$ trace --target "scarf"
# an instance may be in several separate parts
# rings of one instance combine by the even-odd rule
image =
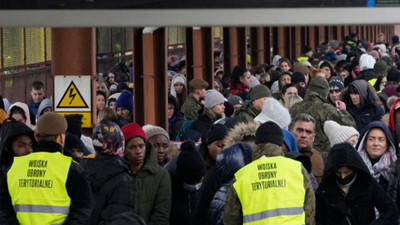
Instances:
[[[397,159],[397,157],[393,150],[392,152],[389,146],[388,152],[387,150],[381,157],[378,162],[373,165],[372,164],[365,149],[359,152],[360,155],[367,166],[371,174],[377,181],[381,175],[382,176],[388,181],[391,180],[394,169],[393,165]]]

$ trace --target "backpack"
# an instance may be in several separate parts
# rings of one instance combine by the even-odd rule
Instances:
[[[184,123],[178,132],[176,137],[175,140],[176,141],[180,141],[182,140],[182,136],[191,128],[193,123],[196,120],[188,120],[184,122]]]

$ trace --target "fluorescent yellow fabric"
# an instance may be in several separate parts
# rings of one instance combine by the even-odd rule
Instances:
[[[60,153],[38,152],[23,156],[14,158],[14,162],[7,175],[7,179],[9,191],[12,200],[12,204],[18,220],[21,225],[35,225],[39,224],[43,225],[50,224],[63,224],[69,213],[70,200],[65,186],[72,158],[63,155]]]
[[[301,57],[299,57],[297,58],[298,62],[308,61],[309,57],[303,56]]]
[[[235,174],[236,181],[233,185],[241,203],[243,214],[243,224],[259,225],[272,224],[286,225],[305,224],[305,214],[304,210],[305,192],[303,181],[303,175],[301,171],[301,163],[297,161],[280,156],[274,157],[266,157],[256,160],[244,167]]]
[[[373,78],[374,79],[371,79],[367,82],[372,86],[374,86],[377,80],[377,78]]]

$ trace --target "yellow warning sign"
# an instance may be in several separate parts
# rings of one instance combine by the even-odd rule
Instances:
[[[87,104],[79,91],[73,81],[71,81],[71,82],[67,89],[63,95],[57,106],[57,108],[89,108],[89,106]]]
[[[65,115],[69,115],[78,114],[83,115],[82,120],[82,127],[85,128],[91,128],[91,113],[89,112],[56,112],[59,114],[65,116]]]

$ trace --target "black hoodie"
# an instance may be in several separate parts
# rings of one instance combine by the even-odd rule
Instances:
[[[380,224],[385,225],[396,224],[397,212],[396,208],[393,202],[384,191],[380,185],[371,176],[368,169],[359,155],[353,147],[348,143],[341,143],[332,147],[329,153],[325,167],[324,175],[321,183],[316,192],[316,218],[317,225],[320,224],[332,225],[341,224],[362,225],[367,224]],[[347,197],[343,196],[342,191],[337,183],[336,175],[335,174],[336,170],[345,166],[352,168],[358,174],[354,181],[351,185]],[[380,213],[379,219],[375,219],[375,215],[374,206]]]
[[[17,136],[24,135],[28,135],[32,140],[33,144],[37,143],[36,142],[34,136],[34,131],[24,124],[24,123],[16,121],[14,119],[6,121],[5,121],[0,132],[0,180],[7,171],[11,166],[13,161],[14,154],[6,150],[7,145],[10,145]]]
[[[132,175],[127,165],[122,158],[118,156],[101,154],[101,153],[94,158],[80,160],[80,163],[87,175],[95,198],[95,205],[91,217],[91,224],[108,224],[114,216],[120,213],[132,211],[137,213],[137,209],[135,205],[135,183]]]

